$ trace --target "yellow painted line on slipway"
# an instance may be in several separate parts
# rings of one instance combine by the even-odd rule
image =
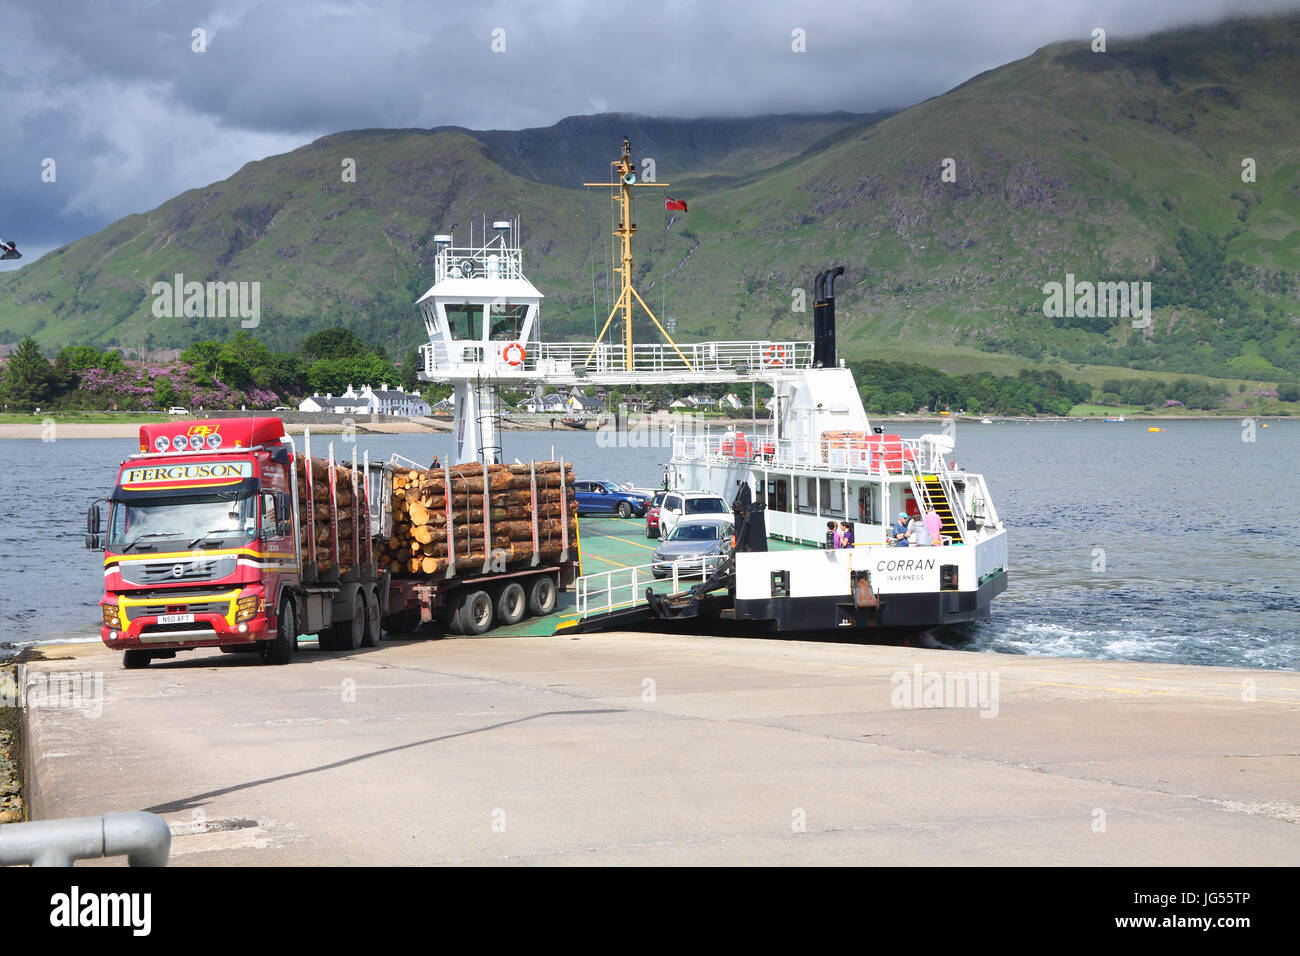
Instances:
[[[655,550],[654,546],[650,546],[642,543],[611,534],[596,531],[588,533],[600,537],[618,541],[651,551]]]

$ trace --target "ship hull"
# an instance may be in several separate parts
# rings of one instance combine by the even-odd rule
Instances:
[[[774,632],[841,631],[917,632],[983,620],[989,618],[992,600],[1007,588],[1007,574],[1002,572],[974,591],[881,595],[878,607],[856,607],[852,594],[736,600],[734,608],[735,621],[759,623]]]

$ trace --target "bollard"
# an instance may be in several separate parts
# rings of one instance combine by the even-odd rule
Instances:
[[[158,815],[145,812],[121,812],[95,817],[72,818],[0,825],[0,865],[28,864],[41,867],[70,866],[79,859],[126,855],[131,867],[163,867],[168,861],[172,834],[166,822]]]

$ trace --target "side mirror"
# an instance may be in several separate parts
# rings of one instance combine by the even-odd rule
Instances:
[[[102,550],[104,546],[103,541],[103,535],[101,531],[101,514],[98,500],[90,505],[87,512],[87,532],[84,538],[84,547],[89,550]]]
[[[279,446],[272,449],[270,453],[270,458],[272,462],[279,464],[288,464],[290,460],[290,456],[288,448],[284,446]]]

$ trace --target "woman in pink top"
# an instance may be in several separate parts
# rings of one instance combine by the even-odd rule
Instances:
[[[941,532],[942,528],[942,520],[938,514],[931,508],[924,514],[924,522],[934,544],[938,545],[942,544]]]

